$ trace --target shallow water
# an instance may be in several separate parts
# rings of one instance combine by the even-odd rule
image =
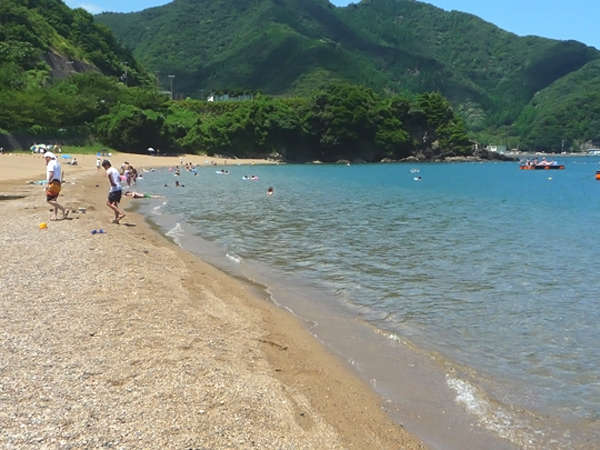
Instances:
[[[314,301],[342,307],[351,317],[360,318],[389,340],[407,341],[440,362],[446,388],[455,402],[475,417],[478,424],[522,447],[543,448],[571,446],[598,447],[600,410],[600,304],[597,296],[595,229],[600,220],[600,183],[594,179],[595,170],[600,168],[598,158],[576,158],[560,160],[568,167],[562,171],[519,171],[517,163],[407,164],[337,166],[292,165],[231,167],[231,175],[216,175],[214,167],[199,168],[197,177],[185,171],[178,179],[166,170],[147,173],[141,185],[145,191],[167,195],[167,201],[147,201],[147,213],[174,236],[196,237],[194,250],[210,254],[214,263],[270,285],[302,286],[299,292],[310,292]],[[258,181],[241,180],[243,175],[258,175]],[[266,197],[267,186],[274,186],[275,195]],[[176,178],[186,187],[174,188]]]

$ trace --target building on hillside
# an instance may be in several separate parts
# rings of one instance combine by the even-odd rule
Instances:
[[[233,101],[239,101],[250,100],[255,97],[251,94],[231,95],[226,93],[219,95],[215,94],[211,94],[207,99],[208,102],[212,102]]]
[[[486,149],[487,150],[491,152],[500,153],[505,153],[507,149],[507,146],[505,145],[488,145]]]

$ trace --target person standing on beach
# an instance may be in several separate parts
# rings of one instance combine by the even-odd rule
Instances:
[[[107,203],[107,206],[114,212],[115,216],[113,223],[119,224],[120,220],[125,217],[125,213],[119,209],[119,205],[122,194],[122,190],[120,182],[120,175],[117,169],[112,167],[110,161],[104,160],[101,165],[106,171],[107,176],[110,186]]]
[[[57,199],[61,190],[62,174],[61,167],[55,156],[52,152],[45,152],[44,157],[46,165],[46,175],[47,185],[45,189],[47,203],[54,207],[54,217],[49,220],[57,220],[57,213],[60,208],[63,220],[68,217],[69,211],[57,202]]]

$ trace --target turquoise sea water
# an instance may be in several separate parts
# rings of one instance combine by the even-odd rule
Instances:
[[[217,175],[214,167],[199,167],[197,176],[185,171],[176,178],[167,169],[146,174],[138,189],[167,196],[166,200],[144,200],[146,213],[168,232],[198,237],[225,266],[260,267],[261,282],[269,285],[269,280],[310,287],[315,301],[333,302],[380,331],[444,359],[448,390],[478,424],[524,448],[600,447],[600,300],[597,268],[600,260],[597,232],[600,221],[600,181],[594,180],[595,169],[600,169],[599,158],[572,158],[559,161],[567,166],[563,171],[520,171],[517,163],[475,163],[435,164],[232,166],[230,175]],[[258,181],[241,180],[244,175],[258,175]],[[276,193],[269,197],[264,194],[271,185]],[[186,187],[173,187],[176,179]],[[504,429],[518,427],[519,434]]]

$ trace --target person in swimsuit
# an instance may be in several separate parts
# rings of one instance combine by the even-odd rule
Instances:
[[[130,191],[126,191],[125,194],[126,196],[134,199],[145,198],[164,198],[164,196],[154,194],[142,193]]]

